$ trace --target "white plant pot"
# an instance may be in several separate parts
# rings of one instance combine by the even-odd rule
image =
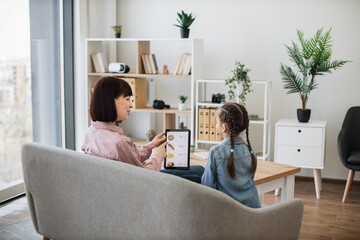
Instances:
[[[178,103],[178,108],[181,112],[182,111],[186,110],[186,104],[184,103]]]

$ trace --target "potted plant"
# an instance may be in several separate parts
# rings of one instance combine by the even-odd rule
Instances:
[[[291,46],[286,46],[290,59],[294,64],[296,68],[296,72],[286,65],[281,63],[280,71],[284,85],[283,84],[284,89],[288,89],[288,94],[295,93],[299,93],[302,103],[302,108],[297,109],[297,115],[299,122],[308,122],[310,118],[311,110],[306,108],[310,92],[316,88],[318,84],[315,80],[316,76],[326,73],[332,73],[331,70],[336,70],[349,61],[345,60],[340,60],[330,61],[332,53],[331,34],[331,27],[327,32],[323,33],[323,28],[320,28],[312,39],[304,39],[303,31],[297,30],[297,35],[301,46],[299,47],[293,40]]]
[[[115,38],[120,38],[121,36],[122,26],[120,25],[117,25],[110,27],[114,30],[115,34]]]
[[[250,72],[250,69],[245,68],[245,65],[240,63],[241,62],[237,61],[235,63],[235,68],[232,72],[233,76],[225,80],[225,84],[229,87],[228,93],[230,102],[231,101],[236,101],[238,97],[238,99],[240,104],[245,105],[246,101],[246,95],[251,92],[252,92],[251,87],[251,83],[250,79],[248,75],[248,72]],[[239,84],[240,85],[242,86],[242,90],[240,94],[241,95],[235,96],[235,92]]]
[[[179,95],[178,97],[181,102],[181,103],[178,104],[178,109],[182,111],[186,109],[186,103],[185,103],[188,98],[187,96],[183,95]]]
[[[181,13],[177,13],[178,17],[177,19],[176,19],[179,24],[174,24],[174,26],[176,26],[180,28],[181,36],[183,38],[188,38],[189,36],[190,29],[189,28],[195,19],[196,17],[191,14],[193,13],[186,14],[182,9]]]

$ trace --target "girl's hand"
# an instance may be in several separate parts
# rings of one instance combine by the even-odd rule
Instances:
[[[165,138],[165,132],[163,132],[159,134],[151,141],[151,144],[154,144],[155,146],[156,147],[163,143],[166,139]]]
[[[153,149],[152,151],[155,152],[160,156],[162,157],[160,158],[165,158],[166,156],[165,144],[166,146],[167,144],[167,142],[162,143],[160,146],[159,146]]]

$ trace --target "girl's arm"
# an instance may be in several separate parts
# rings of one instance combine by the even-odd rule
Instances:
[[[215,156],[214,151],[213,152],[211,148],[208,155],[208,158],[205,170],[201,180],[201,184],[212,188],[217,189],[217,169]]]

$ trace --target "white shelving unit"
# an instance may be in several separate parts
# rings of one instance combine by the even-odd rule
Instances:
[[[91,90],[100,78],[106,76],[111,76],[127,78],[157,78],[169,80],[174,87],[181,86],[186,81],[190,81],[190,95],[188,109],[183,111],[179,111],[176,106],[169,109],[157,110],[150,107],[133,109],[134,112],[139,112],[163,114],[163,128],[175,128],[176,114],[184,114],[190,115],[190,124],[189,128],[192,134],[190,143],[194,144],[194,125],[195,91],[195,80],[202,76],[203,52],[203,40],[199,39],[184,39],[180,38],[174,39],[114,38],[88,38],[85,42],[86,47],[85,58],[87,63],[85,73],[87,86],[86,101],[87,106],[89,107],[91,96]],[[130,66],[130,73],[96,73],[91,59],[91,54],[102,52],[109,63],[112,62],[118,62],[125,63]],[[162,64],[168,65],[170,74],[145,74],[141,58],[141,54],[155,54],[160,72],[162,72]],[[170,73],[174,69],[171,64],[175,65],[178,59],[184,52],[188,52],[192,55],[191,71],[191,75],[176,75]],[[88,113],[86,117],[86,125],[90,125],[90,117]],[[171,97],[177,100],[177,95]],[[167,103],[168,99],[162,99]],[[152,105],[152,102],[148,103],[148,105]]]
[[[250,119],[250,124],[255,124],[263,126],[262,137],[262,152],[257,152],[258,159],[263,160],[269,160],[270,154],[270,129],[271,118],[270,120],[271,112],[271,93],[272,81],[250,81],[254,85],[262,85],[264,89],[263,118],[255,119]],[[196,99],[195,114],[195,125],[197,130],[199,123],[199,118],[198,113],[200,107],[209,108],[217,108],[222,106],[222,104],[214,103],[209,102],[205,101],[206,97],[206,84],[220,84],[224,87],[225,81],[224,79],[215,80],[209,79],[200,79],[196,81]],[[198,132],[196,129],[195,134],[195,147],[198,148],[198,143],[209,144],[218,144],[218,141],[210,141],[198,140]],[[237,90],[238,96],[240,89],[238,85]],[[199,99],[200,94],[202,96],[202,100]],[[202,91],[202,94],[199,92]]]

